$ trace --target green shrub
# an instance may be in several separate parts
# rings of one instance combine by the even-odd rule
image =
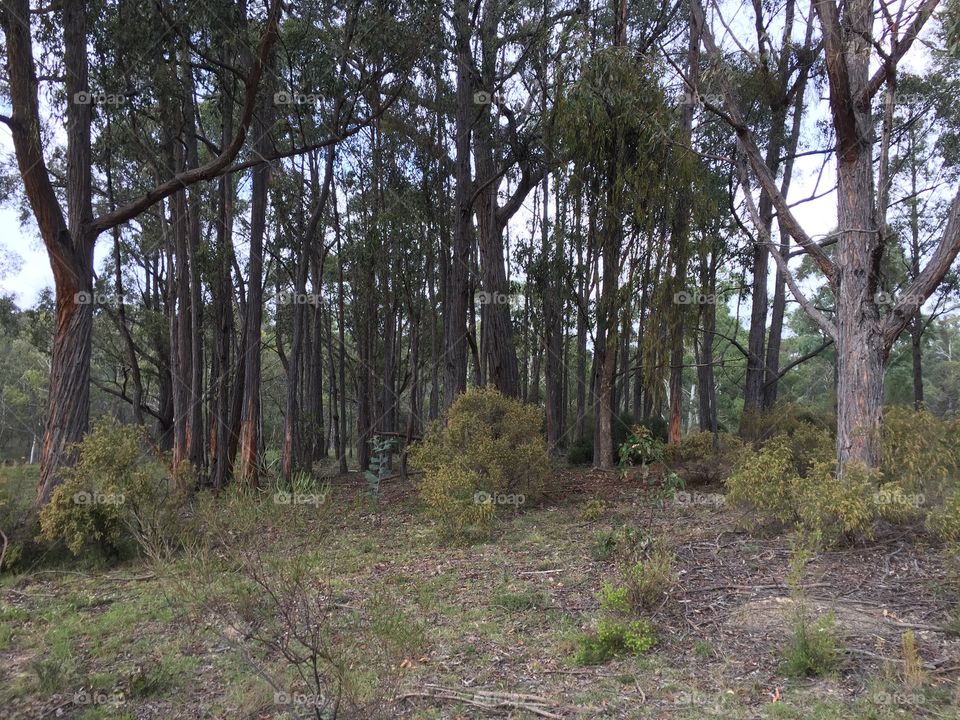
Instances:
[[[418,492],[429,512],[440,524],[445,535],[452,536],[472,535],[481,536],[489,534],[498,513],[537,500],[553,469],[544,437],[540,433],[541,419],[537,408],[506,397],[492,389],[478,389],[462,394],[448,410],[446,426],[436,422],[428,430],[423,440],[412,448],[410,454],[411,465],[424,473],[418,484]]]
[[[582,518],[587,521],[593,521],[603,517],[606,509],[603,501],[597,498],[593,498],[587,502],[581,512]]]
[[[834,616],[829,612],[811,623],[805,619],[795,619],[792,628],[791,637],[785,654],[783,671],[787,675],[796,677],[821,676],[835,669],[839,662],[840,654]]]
[[[944,542],[953,543],[960,542],[960,489],[956,489],[946,499],[942,508],[931,510],[926,519],[927,529]]]
[[[634,620],[626,623],[608,619],[601,619],[595,632],[587,633],[581,637],[574,659],[577,665],[595,665],[604,663],[616,656],[625,652],[637,656],[642,655],[657,644],[657,637],[650,622],[645,619]]]
[[[618,458],[619,466],[623,469],[632,466],[639,465],[645,468],[653,463],[663,461],[664,443],[654,436],[649,428],[643,425],[635,425],[628,436],[618,447]]]
[[[800,427],[812,427],[832,434],[836,426],[836,418],[831,415],[820,413],[810,408],[794,403],[779,403],[773,409],[744,413],[739,432],[743,438],[755,443],[763,442],[771,438],[783,435],[791,435]]]
[[[600,608],[608,612],[625,614],[632,612],[632,607],[628,595],[628,589],[624,586],[615,586],[609,583],[605,583],[599,594]]]
[[[626,595],[626,600],[634,612],[651,611],[657,608],[671,592],[677,581],[677,577],[673,567],[673,555],[667,547],[659,542],[652,542],[623,553],[618,563],[618,568]]]
[[[116,554],[123,540],[130,538],[137,540],[163,532],[171,522],[167,500],[171,497],[170,477],[164,465],[150,457],[149,451],[145,451],[146,429],[136,426],[125,426],[110,418],[103,418],[77,446],[77,464],[64,470],[65,479],[52,493],[50,501],[40,512],[41,538],[50,541],[63,540],[72,553],[78,555],[91,543],[106,553]]]
[[[874,475],[854,465],[850,466],[843,481],[836,478],[831,437],[824,431],[801,423],[791,435],[777,436],[766,443],[758,452],[745,455],[739,465],[726,481],[728,490],[727,501],[731,506],[747,510],[747,524],[802,525],[812,531],[819,532],[827,542],[837,541],[841,535],[870,534],[877,510],[873,500]]]
[[[881,471],[885,480],[898,483],[906,490],[922,491],[932,497],[939,495],[957,484],[960,479],[960,420],[939,420],[928,411],[896,406],[884,409]]]

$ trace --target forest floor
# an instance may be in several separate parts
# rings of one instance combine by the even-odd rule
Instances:
[[[781,671],[796,591],[787,586],[791,545],[785,536],[747,534],[734,512],[710,501],[709,488],[698,488],[699,503],[657,502],[640,487],[597,472],[560,472],[545,504],[507,519],[490,542],[463,546],[441,544],[408,485],[395,481],[384,486],[379,504],[373,507],[358,476],[337,477],[325,504],[336,510],[273,524],[255,540],[262,557],[304,559],[336,587],[337,607],[360,608],[387,596],[417,630],[416,651],[392,667],[380,690],[396,699],[383,716],[409,718],[801,718],[810,719],[960,718],[960,624],[943,550],[893,531],[868,543],[819,554],[811,560],[803,585],[813,613],[832,612],[842,637],[840,665],[824,677],[792,679]],[[261,649],[203,603],[204,583],[193,564],[179,558],[165,563],[42,564],[27,572],[0,577],[0,718],[301,718],[271,684],[282,663],[276,652]],[[652,618],[660,642],[647,655],[619,657],[603,665],[580,667],[572,661],[578,638],[601,614],[597,593],[616,573],[603,548],[616,527],[640,527],[664,540],[674,552],[678,583]],[[902,637],[908,629],[915,634],[920,668],[905,673]]]

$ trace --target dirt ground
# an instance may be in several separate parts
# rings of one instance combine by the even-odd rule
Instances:
[[[297,525],[278,523],[261,540],[262,552],[282,557],[293,548],[311,545],[310,523],[329,525],[323,535],[324,572],[336,577],[338,603],[362,608],[380,591],[389,591],[423,629],[423,646],[395,668],[396,678],[382,684],[396,698],[383,717],[424,718],[850,718],[959,718],[960,647],[956,587],[944,550],[900,529],[880,529],[876,539],[814,555],[802,579],[806,612],[811,619],[831,612],[843,652],[838,667],[823,677],[792,678],[783,673],[783,653],[799,597],[787,584],[791,547],[787,535],[747,533],[714,488],[698,488],[674,501],[656,500],[642,482],[596,472],[562,472],[550,488],[546,502],[506,520],[490,542],[461,546],[440,544],[406,482],[388,482],[377,507],[362,499],[365,485],[359,477],[337,478],[330,493],[337,510]],[[181,568],[129,562],[120,566],[43,568],[2,579],[0,593],[0,718],[271,718],[312,716],[301,707],[281,704],[243,635],[189,612],[190,600],[171,579]],[[572,662],[577,640],[601,615],[597,592],[616,577],[614,563],[593,548],[622,526],[638,528],[664,540],[674,554],[677,584],[651,617],[659,643],[642,657],[623,656],[601,665],[581,667]],[[920,666],[909,681],[902,640],[912,630]]]

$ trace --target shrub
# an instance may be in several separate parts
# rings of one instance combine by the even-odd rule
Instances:
[[[666,446],[663,460],[670,466],[674,468],[687,484],[712,484],[718,482],[728,475],[732,467],[738,463],[745,450],[743,442],[738,438],[727,433],[720,433],[715,437],[710,431],[695,431],[683,437],[678,444]]]
[[[579,665],[593,665],[605,663],[617,655],[626,652],[635,655],[642,655],[657,644],[657,638],[650,622],[645,619],[634,620],[626,623],[608,619],[601,619],[595,632],[585,634],[581,638],[574,660]]]
[[[801,424],[792,435],[779,436],[766,443],[759,452],[745,455],[740,464],[726,481],[728,504],[747,510],[749,524],[777,523],[784,525],[802,525],[821,534],[826,542],[836,541],[842,535],[870,533],[877,511],[872,500],[875,477],[863,468],[850,466],[843,481],[836,479],[831,438],[823,430]]]
[[[833,614],[829,613],[821,616],[811,623],[808,614],[807,596],[803,583],[806,566],[813,550],[821,545],[822,539],[818,532],[806,533],[801,531],[792,543],[787,582],[791,590],[792,607],[791,634],[785,651],[783,672],[787,675],[801,677],[823,675],[835,668],[840,658],[839,641]]]
[[[881,448],[881,471],[885,481],[898,483],[907,492],[922,492],[929,500],[940,501],[960,482],[960,420],[947,421],[938,419],[927,411],[901,407],[890,407],[885,410]]]
[[[538,499],[552,468],[546,442],[540,433],[541,419],[536,408],[506,397],[492,389],[478,389],[462,394],[449,409],[445,426],[435,422],[428,430],[423,440],[410,450],[411,465],[424,473],[417,487],[421,498],[446,535],[488,535],[498,513]]]
[[[836,667],[840,657],[834,615],[827,613],[811,623],[805,619],[795,619],[792,628],[791,638],[786,651],[783,672],[790,676],[800,677],[825,675]]]
[[[624,469],[630,466],[640,465],[645,468],[652,463],[662,461],[664,448],[663,442],[656,438],[652,433],[649,428],[643,425],[635,425],[628,436],[618,447],[618,456],[619,466]]]
[[[652,542],[624,553],[618,563],[618,567],[624,587],[627,602],[634,612],[651,611],[663,602],[676,584],[677,578],[673,568],[673,556],[667,547],[658,542]]]
[[[171,494],[169,474],[164,466],[143,450],[146,440],[146,431],[143,427],[122,425],[111,418],[103,418],[77,446],[77,464],[64,471],[65,479],[52,493],[50,501],[39,513],[43,540],[64,540],[71,552],[78,556],[91,541],[107,553],[116,554],[123,540],[132,537],[137,540],[156,536],[172,523],[167,501]]]
[[[753,442],[763,442],[776,436],[793,434],[797,429],[806,426],[832,433],[837,424],[834,416],[822,413],[795,403],[780,403],[771,409],[744,413],[740,428],[742,437]]]
[[[944,542],[953,543],[960,542],[960,487],[947,497],[942,508],[933,510],[928,514],[926,522],[928,530]]]

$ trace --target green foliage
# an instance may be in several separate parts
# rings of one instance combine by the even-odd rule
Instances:
[[[791,637],[785,653],[783,670],[785,674],[796,677],[821,676],[835,669],[839,663],[840,655],[834,616],[829,613],[819,618],[811,624],[805,619],[795,619],[791,628]]]
[[[601,619],[595,632],[586,633],[580,639],[578,648],[574,657],[575,663],[582,666],[603,664],[619,654],[628,653],[637,656],[644,654],[657,644],[657,637],[649,620],[641,619],[624,622],[608,619]]]
[[[871,498],[875,477],[863,469],[851,464],[842,482],[836,478],[832,439],[826,432],[801,422],[791,434],[774,437],[763,446],[759,452],[745,455],[739,465],[726,481],[728,503],[749,512],[748,524],[777,523],[783,525],[801,525],[812,531],[819,532],[829,543],[838,540],[841,535],[869,534],[877,512]]]
[[[625,550],[621,550],[617,565],[629,607],[636,613],[655,610],[669,595],[678,580],[673,567],[673,554],[662,542],[651,541],[635,545]]]
[[[363,472],[371,494],[375,500],[379,499],[380,486],[382,479],[386,477],[389,472],[389,459],[397,443],[396,438],[379,438],[371,441],[371,456],[369,468]]]
[[[607,530],[596,533],[589,547],[589,552],[591,559],[597,562],[607,561],[613,557],[617,544],[617,535],[615,531],[611,530]]]
[[[793,435],[798,429],[813,428],[831,433],[836,426],[836,421],[834,417],[795,403],[781,403],[769,410],[745,413],[741,421],[741,436],[754,442],[762,442],[781,435]]]
[[[944,542],[955,543],[960,542],[960,487],[947,497],[942,508],[931,510],[928,515],[926,521],[928,530]]]
[[[666,446],[664,454],[664,461],[684,478],[686,484],[711,484],[721,481],[740,460],[746,451],[743,442],[737,437],[728,433],[719,433],[716,437],[709,431],[694,431],[683,437],[678,444]]]
[[[429,513],[436,519],[447,536],[486,536],[491,531],[498,513],[537,500],[553,468],[545,440],[540,433],[541,419],[538,410],[489,388],[472,390],[461,395],[449,409],[446,426],[436,423],[429,428],[423,440],[411,448],[410,461],[412,466],[424,472],[417,489]]]
[[[601,609],[609,612],[626,614],[631,612],[633,608],[628,597],[628,589],[624,586],[615,586],[609,583],[605,583],[599,594],[599,598]]]
[[[663,461],[664,444],[654,436],[651,430],[643,425],[635,425],[624,442],[619,445],[618,452],[619,466],[623,469],[632,466],[639,465],[646,470],[650,464]]]
[[[617,461],[619,449],[630,435],[632,428],[638,425],[647,428],[652,436],[661,442],[666,442],[667,423],[661,418],[644,419],[636,422],[630,413],[622,412],[614,416],[612,421],[613,451],[614,455],[611,460]],[[572,465],[591,465],[593,461],[594,427],[594,415],[587,414],[584,423],[586,429],[584,437],[573,442],[568,450],[567,461]]]
[[[791,589],[792,609],[790,624],[791,633],[784,654],[783,672],[787,675],[796,677],[821,676],[835,669],[840,659],[839,640],[835,625],[835,619],[832,613],[824,614],[812,622],[808,614],[808,606],[806,594],[803,584],[805,569],[813,551],[821,545],[822,539],[819,533],[815,531],[811,533],[801,532],[792,543],[787,582]]]
[[[605,506],[603,500],[596,498],[591,498],[586,504],[581,512],[581,515],[585,521],[590,521],[597,520],[603,516],[605,511]]]
[[[927,411],[901,407],[890,407],[885,410],[882,435],[881,472],[885,482],[895,483],[907,493],[922,493],[927,502],[938,503],[954,489],[960,487],[960,420],[940,420]]]
[[[138,540],[161,532],[173,522],[166,510],[171,493],[170,478],[166,468],[144,451],[146,432],[142,427],[122,425],[112,418],[103,418],[77,446],[77,464],[64,471],[65,479],[53,492],[49,503],[40,512],[42,538],[49,541],[62,540],[75,555],[79,555],[90,543],[96,545],[105,552],[115,554],[125,538],[132,537]]]

